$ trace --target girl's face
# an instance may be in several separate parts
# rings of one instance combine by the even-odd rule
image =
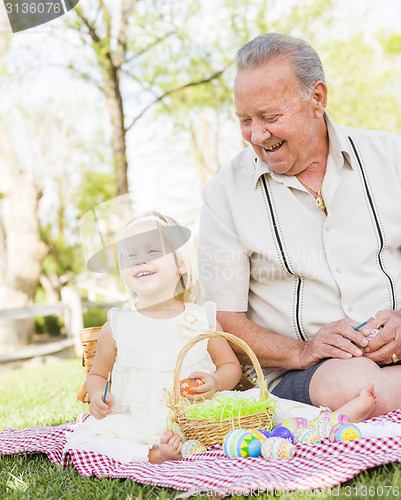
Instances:
[[[155,303],[164,301],[174,297],[177,285],[180,278],[179,269],[175,259],[174,251],[164,239],[159,226],[155,222],[149,221],[128,227],[124,235],[124,241],[122,242],[121,271],[123,279],[126,285],[138,298],[139,302],[143,301]]]

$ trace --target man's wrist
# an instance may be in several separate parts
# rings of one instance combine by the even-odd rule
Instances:
[[[313,361],[310,359],[308,359],[308,354],[307,352],[309,348],[309,343],[310,345],[311,341],[301,341],[301,343],[298,350],[298,364],[300,366],[296,369],[305,370],[309,368],[309,367],[313,365]]]

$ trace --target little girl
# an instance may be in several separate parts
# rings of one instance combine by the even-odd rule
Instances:
[[[95,359],[87,381],[91,416],[68,435],[65,450],[78,449],[97,452],[124,462],[137,460],[157,463],[182,458],[180,453],[182,442],[180,436],[167,429],[167,410],[162,388],[172,389],[174,369],[179,352],[190,339],[206,330],[222,330],[216,320],[216,309],[213,303],[197,304],[199,288],[195,275],[194,262],[188,249],[189,229],[180,226],[171,218],[153,213],[133,220],[123,229],[118,246],[118,259],[120,274],[129,298],[129,308],[112,308],[99,334]],[[241,366],[225,338],[214,338],[196,343],[184,359],[181,378],[201,378],[204,384],[192,391],[206,399],[212,398],[216,392],[234,389],[241,377]],[[372,386],[368,386],[359,396],[343,407],[344,412],[355,422],[366,418],[376,402]],[[279,399],[278,415],[281,421],[290,416],[317,417],[321,409]],[[111,384],[103,402],[106,381],[111,371]],[[258,390],[252,389],[243,395],[258,395]],[[291,407],[296,410],[291,416]]]
[[[162,388],[172,389],[173,373],[179,352],[190,339],[206,330],[222,330],[216,322],[216,311],[212,304],[198,305],[198,284],[194,277],[194,262],[190,255],[187,242],[191,231],[179,225],[172,219],[155,213],[132,220],[122,232],[118,246],[118,258],[120,274],[128,294],[130,307],[121,309],[113,308],[108,312],[108,320],[99,333],[95,359],[87,381],[91,416],[68,437],[66,449],[86,449],[107,455],[124,462],[138,460],[157,463],[180,458],[181,438],[167,428],[167,410]],[[198,393],[206,399],[213,397],[215,392],[235,388],[241,377],[240,365],[228,342],[222,338],[214,338],[196,344],[185,358],[182,369],[181,379],[196,376],[204,381]],[[111,371],[111,387],[103,403],[106,380]]]

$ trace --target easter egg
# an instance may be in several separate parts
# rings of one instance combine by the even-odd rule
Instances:
[[[322,419],[318,418],[309,422],[308,428],[313,429],[316,433],[321,439],[328,437],[332,428],[334,424],[333,424],[329,421],[325,419]]]
[[[362,436],[360,432],[356,425],[349,423],[343,424],[336,424],[331,430],[329,436],[329,440],[332,442],[342,442],[350,440],[358,439]]]
[[[306,428],[308,425],[308,420],[302,417],[294,417],[287,420],[281,424],[280,425],[287,428],[290,432],[294,434],[294,432],[301,428]]]
[[[332,425],[341,424],[350,422],[350,420],[346,415],[335,412],[325,411],[320,414],[316,420],[323,422],[328,422]]]
[[[331,431],[334,425],[327,421],[325,422],[321,422],[320,426],[319,427],[319,435],[322,437],[320,438],[325,438],[329,437]]]
[[[292,458],[294,455],[294,450],[295,446],[286,439],[278,437],[271,437],[262,443],[261,453],[264,458],[268,460],[279,460]]]
[[[231,431],[225,436],[223,443],[223,449],[226,455],[227,456],[231,458],[237,456],[236,453],[236,449],[238,438],[248,431],[246,431],[242,429],[235,429]]]
[[[277,426],[271,431],[270,436],[273,437],[280,437],[286,439],[287,439],[292,443],[294,443],[294,436],[290,430],[286,427],[282,426]]]
[[[296,435],[296,443],[299,444],[317,444],[321,443],[321,437],[318,432],[316,428],[312,428],[308,427],[304,429],[299,429],[299,430]]]
[[[261,447],[261,441],[249,431],[240,429],[231,431],[226,435],[223,444],[224,453],[230,458],[241,457],[256,457],[260,455]]]
[[[268,431],[264,431],[268,433],[267,437],[265,434],[262,430],[254,429],[250,429],[250,431],[255,437],[261,441],[261,443],[265,441],[269,436],[270,433]]]
[[[269,433],[271,432],[265,429],[258,429],[260,433],[261,432],[266,438],[269,438],[271,433]]]
[[[366,336],[367,339],[371,339],[375,337],[379,332],[379,330],[377,329],[370,329],[370,333]],[[362,352],[364,351],[363,347],[359,346],[358,345],[359,350],[360,348]]]
[[[239,439],[240,453],[241,454],[237,456],[248,457],[256,457],[260,455],[262,442],[256,436],[251,433],[248,435],[243,437],[243,440]]]
[[[180,393],[183,397],[187,397],[189,393],[191,395],[196,395],[196,393],[192,392],[190,389],[194,387],[198,387],[202,385],[203,385],[203,381],[201,379],[195,378],[189,379],[191,378],[187,378],[180,381]]]
[[[350,423],[350,419],[345,415],[335,412],[334,411],[328,419],[329,423],[330,423],[333,425],[339,424]]]
[[[185,458],[189,457],[196,454],[206,452],[207,450],[206,448],[200,441],[196,440],[187,440],[189,441],[185,441],[182,445],[181,452],[182,457]]]
[[[312,430],[317,434],[320,436],[321,434],[322,436],[322,430],[325,425],[327,422],[326,421],[322,421],[318,419],[314,419],[314,420],[309,421],[308,426],[307,428]]]

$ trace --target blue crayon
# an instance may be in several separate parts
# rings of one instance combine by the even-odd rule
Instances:
[[[105,390],[103,398],[103,402],[105,403],[107,392],[109,384],[111,373],[110,371],[108,374],[107,382],[106,383]]]
[[[362,327],[364,326],[370,321],[374,319],[374,317],[370,317],[370,318],[362,323],[356,327],[355,326],[354,330],[358,330]]]

